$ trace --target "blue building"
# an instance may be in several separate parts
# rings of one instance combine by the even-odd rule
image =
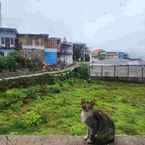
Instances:
[[[129,57],[127,53],[123,52],[118,52],[118,55],[119,59],[128,59]]]
[[[12,28],[0,27],[0,55],[2,56],[6,56],[10,53],[15,51],[17,45],[16,38],[17,40],[17,35],[18,33],[16,29]]]
[[[114,52],[110,51],[112,52],[106,52],[105,60],[106,59],[115,59],[113,60],[122,59],[128,59],[129,57],[127,53],[123,52],[118,52],[112,51]]]
[[[52,65],[58,64],[57,63],[57,47],[56,49],[52,48],[53,49],[47,48],[45,48],[44,55],[44,60],[45,64]]]

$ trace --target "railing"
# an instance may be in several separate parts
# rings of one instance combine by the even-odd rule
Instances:
[[[64,69],[56,71],[45,72],[41,72],[40,70],[40,72],[36,72],[34,73],[30,72],[25,74],[26,73],[22,74],[18,73],[14,73],[10,74],[11,73],[5,74],[5,77],[0,77],[0,81],[5,80],[13,80],[21,78],[28,78],[40,76],[47,75],[55,75],[53,76],[58,75],[60,75],[69,71],[73,71],[74,69],[79,67],[81,65],[79,64],[74,64],[72,65],[71,65]]]

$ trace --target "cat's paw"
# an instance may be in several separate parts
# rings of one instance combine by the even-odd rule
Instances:
[[[91,141],[93,140],[87,139],[87,143],[89,144],[93,144],[95,142]]]
[[[88,139],[88,135],[87,135],[82,139],[87,140]]]

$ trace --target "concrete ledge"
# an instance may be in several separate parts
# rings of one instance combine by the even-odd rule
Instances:
[[[74,136],[0,136],[0,145],[87,145],[85,141],[83,141],[82,137]],[[115,145],[145,145],[145,136],[116,136]]]

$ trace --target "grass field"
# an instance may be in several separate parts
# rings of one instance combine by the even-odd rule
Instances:
[[[81,123],[80,118],[80,101],[82,97],[88,100],[94,99],[96,102],[96,108],[102,109],[110,115],[114,121],[116,126],[116,134],[145,134],[145,84],[119,83],[121,82],[95,81],[86,81],[78,79],[72,79],[74,80],[57,81],[56,83],[49,85],[38,85],[26,88],[17,88],[9,90],[5,92],[0,92],[0,134],[29,134],[37,135],[58,134],[64,134],[81,135],[85,134],[85,126]]]

